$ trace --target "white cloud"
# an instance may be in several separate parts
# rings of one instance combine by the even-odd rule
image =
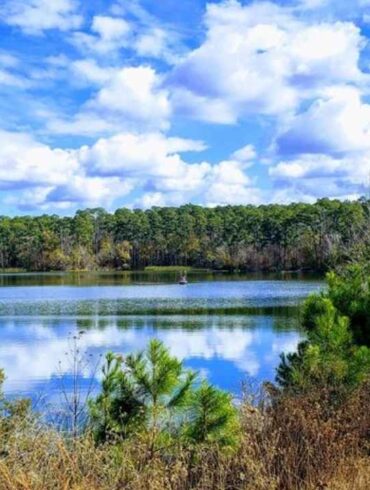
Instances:
[[[233,107],[231,107],[228,101],[224,100],[220,97],[211,98],[206,95],[197,94],[190,90],[184,87],[176,86],[176,88],[172,88],[170,93],[171,103],[177,113],[185,116],[210,123],[232,124],[236,122],[236,115]]]
[[[313,201],[318,198],[328,196],[335,198],[346,199],[357,198],[366,193],[370,169],[370,151],[341,158],[337,158],[321,154],[312,154],[302,155],[292,160],[282,161],[270,168],[269,174],[276,182],[280,190],[274,194],[274,199],[284,202],[295,200]]]
[[[166,44],[167,42],[167,36],[166,32],[162,29],[158,28],[153,28],[148,32],[139,37],[136,43],[136,50],[139,56],[160,57],[167,48]]]
[[[10,68],[17,67],[20,63],[19,59],[13,55],[10,54],[6,52],[0,52],[0,65],[4,67]]]
[[[83,147],[80,152],[80,159],[84,166],[93,174],[104,176],[124,176],[141,182],[144,188],[151,189],[136,203],[146,207],[153,205],[176,204],[182,204],[193,200],[207,204],[244,203],[260,202],[261,196],[251,180],[245,173],[245,162],[235,160],[223,161],[215,165],[204,162],[189,164],[179,154],[190,151],[201,151],[206,148],[201,142],[176,138],[166,138],[162,134],[156,133],[141,135],[129,133],[125,133],[106,139],[101,139],[91,147]],[[252,157],[252,147],[241,149],[240,156]]]
[[[175,64],[178,60],[180,55],[187,50],[182,41],[182,36],[178,29],[173,28],[167,23],[163,26],[160,18],[151,14],[136,0],[129,1],[118,1],[112,6],[111,11],[114,15],[130,17],[132,30],[132,35],[127,49],[134,51],[139,57],[148,58],[157,58],[170,64]]]
[[[164,29],[157,26],[151,26],[144,30],[139,29],[136,38],[133,42],[133,47],[138,56],[146,58],[158,58],[170,64],[174,64],[179,61],[180,55],[176,52],[184,49],[177,46],[178,42],[177,38],[174,34],[169,32]]]
[[[177,138],[167,138],[159,133],[140,134],[124,133],[105,139],[100,139],[92,147],[83,147],[80,151],[80,159],[84,166],[92,173],[98,175],[112,176],[123,175],[135,178],[135,177],[151,181],[153,186],[172,189],[186,187],[199,186],[202,179],[210,169],[210,164],[204,163],[191,165],[182,160],[179,154],[188,151],[200,151],[205,148],[202,142]]]
[[[74,33],[72,40],[76,47],[89,52],[90,51],[100,55],[106,55],[119,50],[127,46],[130,40],[131,32],[131,26],[127,21],[121,18],[106,16],[95,16],[92,21],[91,30],[92,34],[84,32],[78,32]]]
[[[213,167],[206,193],[206,199],[208,203],[213,205],[234,204],[243,204],[248,203],[255,204],[261,202],[261,194],[258,189],[254,188],[251,179],[247,176],[243,170],[243,164],[237,161],[223,161]]]
[[[142,197],[141,199],[137,200],[135,208],[137,206],[143,207],[145,209],[149,209],[155,206],[160,207],[167,205],[166,198],[163,193],[159,192],[151,192],[149,193],[145,193]]]
[[[232,154],[232,158],[238,161],[243,162],[248,162],[255,159],[257,155],[254,146],[250,144],[249,144],[245,146],[236,151]]]
[[[130,4],[126,2],[123,6],[113,5],[109,10],[109,15],[94,15],[88,30],[82,30],[75,32],[69,40],[76,48],[84,53],[97,56],[102,59],[107,56],[118,60],[123,53],[131,57],[134,55],[140,58],[157,58],[169,64],[175,64],[179,59],[180,53],[186,52],[186,48],[181,41],[181,34],[167,25],[162,27],[160,19],[150,14],[137,3],[131,2]]]
[[[252,181],[245,173],[246,161],[229,160],[213,165],[205,161],[190,163],[183,158],[183,154],[190,152],[201,152],[207,147],[200,141],[166,136],[161,133],[151,133],[141,134],[126,132],[107,138],[102,138],[90,146],[83,146],[78,149],[58,149],[39,142],[28,134],[4,132],[0,132],[0,188],[6,193],[3,202],[21,209],[32,208],[46,210],[52,207],[65,209],[80,206],[112,206],[116,199],[130,198],[131,192],[136,191],[142,196],[135,203],[147,208],[153,205],[182,204],[191,201],[207,204],[258,202],[261,198]],[[252,149],[242,148],[241,156],[251,156]]]
[[[117,70],[112,67],[101,66],[93,59],[80,59],[70,63],[70,67],[72,71],[81,81],[85,82],[89,86],[91,83],[99,85],[97,86],[103,85],[109,81],[114,75]]]
[[[5,197],[5,202],[22,208],[35,208],[46,209],[52,205],[63,208],[74,205],[109,205],[117,197],[123,196],[131,191],[134,184],[128,180],[123,180],[117,177],[109,178],[102,178],[88,175],[81,163],[78,151],[53,148],[39,142],[27,134],[0,131],[0,189],[7,191],[17,191],[17,195],[13,193]]]
[[[233,122],[250,114],[279,115],[296,109],[302,100],[312,97],[329,84],[348,82],[361,82],[364,78],[358,67],[359,57],[363,44],[359,29],[353,24],[342,22],[311,24],[294,15],[294,11],[268,2],[258,2],[243,6],[235,0],[231,0],[220,3],[208,5],[206,17],[207,34],[204,43],[188,55],[175,69],[169,80],[173,88],[173,103],[178,110],[186,113],[186,109],[196,117],[222,123]],[[207,113],[207,104],[217,104],[218,111]]]
[[[78,163],[73,152],[58,149],[52,150],[48,146],[35,141],[30,135],[19,133],[12,133],[4,131],[0,131],[0,187],[7,189],[13,188],[26,187],[41,185],[55,185],[66,183],[71,176],[78,168]]]
[[[20,64],[20,62],[18,58],[5,52],[0,52],[0,85],[4,85],[13,88],[26,88],[30,86],[30,82],[23,76],[19,75],[16,71]]]
[[[354,152],[370,149],[370,105],[362,102],[360,93],[356,88],[343,86],[327,89],[320,98],[316,99],[308,109],[290,120],[288,126],[277,139],[277,145],[279,153],[286,154],[322,153],[331,154]]]
[[[125,19],[106,16],[94,16],[92,24],[92,31],[96,32],[101,37],[102,41],[108,42],[118,40],[125,36],[129,33],[131,29],[129,23],[124,20]]]
[[[101,90],[90,104],[93,107],[115,113],[122,117],[141,121],[146,124],[158,124],[162,126],[170,115],[170,108],[166,91],[160,89],[160,81],[156,73],[152,68],[143,66],[132,68],[125,68],[117,72],[113,78]]]
[[[289,119],[277,137],[275,147],[277,161],[269,170],[269,174],[280,190],[273,194],[275,198],[283,201],[292,200],[305,200],[312,201],[319,197],[329,196],[334,198],[351,199],[364,195],[367,191],[370,168],[370,105],[362,101],[360,90],[353,87],[330,87],[303,112]]]
[[[0,85],[3,85],[8,86],[14,88],[14,87],[19,88],[25,88],[29,86],[29,82],[22,77],[20,77],[12,73],[8,70],[0,68]]]
[[[161,80],[153,68],[145,66],[131,67],[119,69],[107,69],[105,76],[102,69],[92,61],[85,60],[84,62],[76,62],[71,68],[80,72],[82,76],[101,85],[96,94],[82,107],[80,111],[71,118],[52,118],[49,122],[48,129],[56,133],[90,135],[95,135],[111,133],[128,130],[136,130],[145,131],[149,129],[161,130],[168,128],[171,114],[171,108],[167,91],[161,87]]]
[[[103,206],[110,207],[115,198],[123,197],[130,193],[134,187],[134,182],[129,179],[121,179],[118,177],[103,178],[99,177],[89,177],[85,175],[76,175],[65,185],[57,187],[48,193],[45,204],[48,206],[56,204],[63,206],[71,206],[83,202],[85,206],[90,207]]]
[[[77,28],[82,24],[82,17],[77,14],[78,2],[75,0],[5,0],[0,17],[2,21],[12,26],[20,28],[27,34],[40,34],[47,30],[54,29],[65,31]]]

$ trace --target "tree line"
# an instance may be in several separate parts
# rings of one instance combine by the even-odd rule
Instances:
[[[228,206],[209,208],[189,204],[179,207],[154,207],[148,210],[122,208],[110,213],[101,208],[78,211],[73,217],[63,217],[55,215],[0,217],[0,269],[16,268],[33,271],[68,270],[114,270],[141,269],[147,266],[191,266],[197,268],[256,271],[297,270],[302,269],[325,270],[345,262],[364,257],[369,249],[370,237],[370,202],[365,199],[344,202],[337,200],[322,199],[313,204],[296,203],[288,205]]]

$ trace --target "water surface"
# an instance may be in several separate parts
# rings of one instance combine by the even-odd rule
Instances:
[[[151,337],[159,338],[169,347],[172,353],[182,359],[187,367],[194,369],[217,385],[238,395],[243,381],[258,384],[265,380],[273,380],[280,353],[294,350],[303,335],[299,328],[297,307],[308,294],[324,287],[321,279],[298,276],[269,276],[204,274],[190,275],[189,285],[181,286],[176,283],[176,275],[146,274],[64,274],[0,275],[0,365],[6,372],[5,390],[8,394],[32,396],[33,400],[43,400],[54,404],[61,400],[61,387],[70,392],[74,381],[70,353],[77,341],[79,351],[84,353],[89,361],[83,368],[78,380],[81,391],[99,387],[99,374],[93,368],[107,351],[126,353],[143,349]]]

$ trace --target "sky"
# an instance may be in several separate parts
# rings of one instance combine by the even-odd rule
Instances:
[[[155,206],[178,206],[189,202],[208,206],[270,203],[313,202],[322,197],[354,199],[367,194],[370,182],[370,0],[212,1],[192,0],[0,0],[0,214],[73,214],[77,209],[100,207],[113,210],[119,207],[148,208]]]

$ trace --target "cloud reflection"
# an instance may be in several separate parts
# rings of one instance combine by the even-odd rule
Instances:
[[[124,354],[143,349],[151,338],[156,337],[163,341],[177,357],[183,359],[187,366],[194,368],[212,377],[217,368],[217,384],[226,389],[230,389],[247,376],[259,381],[273,378],[280,352],[295,350],[301,335],[291,327],[291,322],[287,321],[289,328],[283,329],[284,319],[280,318],[278,326],[273,317],[264,316],[246,317],[201,317],[177,316],[175,317],[142,317],[81,319],[71,318],[20,318],[0,320],[0,367],[4,369],[7,377],[5,387],[6,393],[48,391],[48,385],[58,374],[58,364],[60,360],[67,375],[69,370],[66,355],[70,348],[69,337],[82,329],[85,332],[80,341],[80,347],[95,359],[110,350]],[[87,369],[83,376],[88,377],[89,373]]]

